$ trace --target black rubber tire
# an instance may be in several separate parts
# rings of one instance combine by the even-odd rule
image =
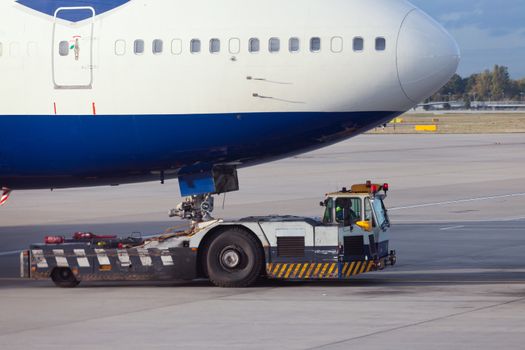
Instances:
[[[207,246],[204,256],[206,271],[211,282],[217,286],[221,287],[230,288],[247,287],[253,284],[260,275],[264,262],[264,255],[257,238],[251,233],[240,227],[233,227],[225,230],[216,235]],[[224,251],[233,250],[238,253],[239,259],[238,267],[228,268],[221,261],[221,256],[224,256]]]
[[[52,281],[54,282],[56,286],[63,288],[72,288],[76,287],[80,283],[69,268],[57,268],[52,272],[51,277]]]

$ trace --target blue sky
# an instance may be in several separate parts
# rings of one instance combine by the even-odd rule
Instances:
[[[496,64],[508,66],[512,78],[517,79],[525,78],[525,0],[409,0],[429,14],[448,29],[458,42],[462,53],[462,60],[458,73],[463,76],[467,76],[473,73],[479,72]]]

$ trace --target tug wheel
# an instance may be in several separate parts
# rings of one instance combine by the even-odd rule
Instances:
[[[233,227],[216,235],[209,244],[204,257],[207,273],[211,282],[220,287],[247,287],[256,281],[259,276],[263,266],[264,260],[264,256],[259,242],[255,236],[241,228]]]
[[[54,282],[56,286],[63,288],[72,288],[77,286],[80,282],[76,278],[72,271],[68,268],[57,268],[52,272],[51,277],[52,281]]]

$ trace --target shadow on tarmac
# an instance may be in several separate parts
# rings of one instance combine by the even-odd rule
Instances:
[[[348,280],[328,280],[292,281],[274,280],[263,278],[256,282],[254,286],[239,289],[291,288],[313,287],[318,288],[376,288],[380,287],[389,288],[382,291],[374,290],[374,294],[383,294],[392,293],[392,288],[403,288],[402,293],[409,293],[408,287],[434,286],[438,285],[447,286],[474,285],[507,284],[525,284],[525,273],[513,271],[473,272],[455,272],[447,268],[447,272],[440,273],[435,271],[430,274],[405,274],[401,272],[384,273],[388,276],[379,276],[383,272],[371,273]],[[76,288],[87,289],[110,288],[218,288],[205,278],[193,281],[134,281],[112,282],[103,281],[97,282],[83,282]],[[18,287],[31,288],[56,288],[51,281],[35,281],[16,278],[0,278],[0,288]]]

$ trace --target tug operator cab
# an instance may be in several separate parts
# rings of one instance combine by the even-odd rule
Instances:
[[[390,223],[387,211],[383,201],[386,197],[389,188],[388,184],[372,184],[369,180],[367,183],[353,185],[350,190],[344,188],[340,191],[327,194],[325,201],[320,204],[326,208],[322,219],[323,224],[330,225],[342,226],[340,241],[344,247],[345,255],[352,258],[375,259],[382,258],[389,255],[388,244],[388,230]]]

